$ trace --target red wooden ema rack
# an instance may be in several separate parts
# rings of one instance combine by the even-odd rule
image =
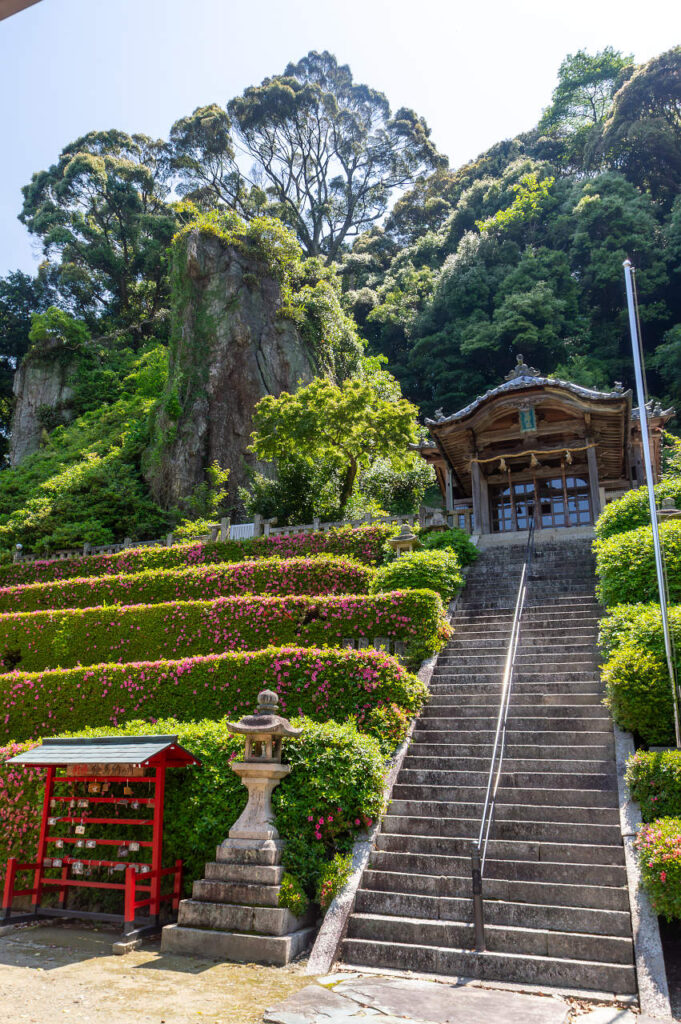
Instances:
[[[177,743],[177,736],[120,736],[71,739],[49,739],[29,751],[10,759],[9,763],[46,767],[46,780],[36,862],[20,863],[16,857],[8,859],[2,906],[4,923],[22,923],[41,917],[74,917],[121,922],[127,941],[159,929],[161,903],[170,901],[176,911],[181,894],[182,861],[163,869],[163,824],[166,768],[199,765],[200,761]],[[71,889],[115,890],[123,894],[123,914],[91,912],[67,905]],[[17,896],[31,896],[32,912],[12,912]],[[17,888],[17,875],[32,874],[31,887]],[[43,899],[47,893],[56,893],[56,905],[43,906]],[[133,829],[144,838],[115,835],[116,831]],[[101,877],[90,880],[93,872],[110,878],[121,872],[121,881],[109,881]],[[131,854],[150,857],[133,863],[120,861]],[[172,880],[172,889],[164,891],[164,880]]]

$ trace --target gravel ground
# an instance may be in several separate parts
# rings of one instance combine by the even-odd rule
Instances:
[[[111,955],[111,945],[118,933],[112,931],[61,924],[17,928],[0,938],[0,1024],[143,1024],[254,1024],[262,1019],[265,1010],[311,982],[301,974],[301,963],[284,969],[250,965],[227,964],[161,954],[159,941],[145,943],[143,948],[123,956]]]

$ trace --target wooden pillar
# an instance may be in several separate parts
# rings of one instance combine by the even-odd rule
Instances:
[[[481,472],[479,464],[474,461],[471,464],[473,511],[475,518],[475,530],[484,534],[491,533],[489,501],[487,480]]]
[[[453,512],[454,505],[453,504],[453,482],[452,478],[453,476],[451,467],[447,466],[445,470],[445,499],[446,511],[450,513]]]
[[[587,447],[587,460],[588,464],[590,493],[593,521],[595,522],[601,511],[600,492],[598,468],[596,450],[594,446]]]

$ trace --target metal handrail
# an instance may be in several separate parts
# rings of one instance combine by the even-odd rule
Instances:
[[[494,815],[496,797],[501,779],[506,739],[506,730],[520,631],[521,620],[524,608],[528,581],[534,550],[535,515],[533,511],[529,526],[525,558],[520,579],[503,675],[498,718],[478,839],[474,842],[471,857],[473,897],[473,910],[476,950],[482,953],[486,949],[484,929],[484,914],[482,886],[487,849]]]

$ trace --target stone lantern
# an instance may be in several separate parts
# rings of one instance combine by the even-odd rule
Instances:
[[[674,499],[669,497],[662,500],[661,507],[657,512],[657,517],[659,522],[666,522],[675,519],[681,518],[681,511],[675,507]]]
[[[179,901],[178,922],[163,928],[162,951],[237,961],[284,965],[305,949],[313,939],[315,914],[313,905],[299,917],[278,903],[284,871],[281,860],[284,843],[273,823],[272,792],[291,769],[280,762],[283,738],[299,736],[303,730],[293,728],[286,719],[278,715],[278,696],[268,689],[259,692],[257,712],[227,726],[231,732],[245,736],[244,760],[230,764],[248,790],[248,801],[245,809],[216,851],[216,861],[206,864],[205,877],[193,883],[192,898]]]
[[[278,716],[279,704],[277,694],[267,688],[258,694],[258,708],[255,714],[243,717],[239,723],[227,723],[230,732],[245,736],[244,761],[231,763],[231,768],[241,779],[248,791],[248,802],[242,814],[229,832],[229,840],[275,841],[279,836],[273,822],[272,793],[281,780],[291,771],[290,766],[281,764],[282,742],[285,737],[296,737],[302,733],[302,729],[295,729],[285,718]]]
[[[402,555],[413,551],[420,547],[420,542],[417,536],[413,534],[408,524],[406,522],[402,527],[400,533],[395,536],[388,539],[388,542],[395,552],[398,558]]]

